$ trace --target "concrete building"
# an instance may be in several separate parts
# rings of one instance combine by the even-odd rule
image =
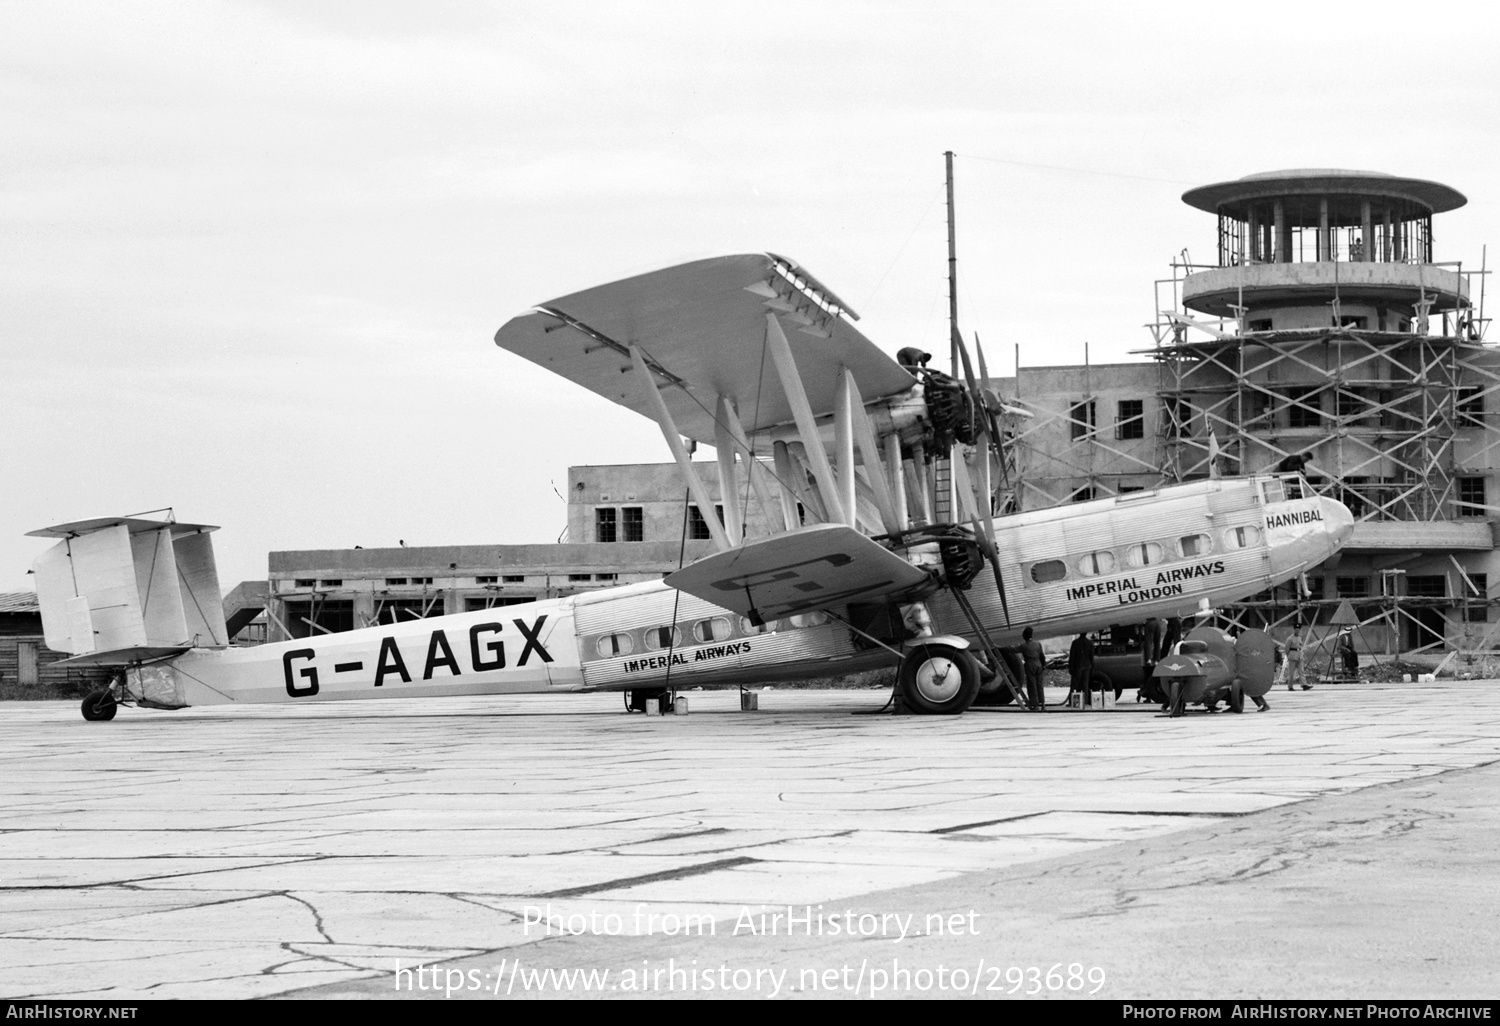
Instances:
[[[1365,645],[1387,651],[1489,648],[1490,607],[1500,579],[1494,551],[1495,484],[1500,357],[1483,341],[1488,322],[1474,304],[1474,271],[1434,257],[1433,216],[1465,204],[1462,194],[1437,183],[1367,172],[1308,170],[1263,174],[1191,190],[1183,201],[1216,216],[1218,260],[1214,265],[1174,265],[1172,278],[1158,283],[1158,313],[1149,363],[1022,369],[1017,378],[994,382],[1008,399],[1036,414],[1011,440],[1009,486],[1016,506],[1030,508],[1207,476],[1212,462],[1226,474],[1263,471],[1305,456],[1312,485],[1341,499],[1360,521],[1340,560],[1304,582],[1258,596],[1227,613],[1246,625],[1286,626],[1298,618],[1326,624],[1346,599],[1361,623]]]

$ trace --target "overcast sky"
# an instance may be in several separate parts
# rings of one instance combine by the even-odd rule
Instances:
[[[49,523],[174,506],[179,519],[224,525],[215,538],[223,584],[265,577],[267,552],[286,549],[554,541],[566,523],[562,491],[569,464],[667,461],[656,426],[497,349],[491,339],[503,321],[548,298],[677,262],[725,253],[775,250],[802,263],[862,313],[861,329],[890,353],[907,344],[945,352],[946,270],[942,151],[956,150],[961,320],[983,339],[994,372],[1054,363],[1123,361],[1150,343],[1154,285],[1175,253],[1213,259],[1215,222],[1179,202],[1186,187],[1284,167],[1357,167],[1443,181],[1470,196],[1469,206],[1437,219],[1437,258],[1475,265],[1500,218],[1500,18],[1490,6],[1346,4],[642,3],[410,2],[78,3],[0,0],[0,333],[0,591],[29,588],[26,570],[48,543],[21,535]]]

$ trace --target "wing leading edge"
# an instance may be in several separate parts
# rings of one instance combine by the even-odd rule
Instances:
[[[630,348],[636,347],[657,378],[666,382],[659,392],[681,434],[711,446],[715,441],[715,411],[719,396],[734,400],[747,433],[792,421],[793,411],[765,349],[768,313],[775,315],[792,344],[794,360],[815,417],[835,410],[841,369],[848,368],[865,400],[903,393],[917,381],[851,324],[853,310],[793,262],[770,253],[718,257],[675,266],[559,297],[505,323],[495,335],[496,344],[647,417],[657,417],[632,371]]]
[[[707,557],[665,577],[665,583],[713,604],[768,621],[801,612],[884,598],[913,599],[936,588],[935,578],[848,526],[827,524],[790,531]]]

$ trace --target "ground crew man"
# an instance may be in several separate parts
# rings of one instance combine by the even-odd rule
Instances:
[[[1072,690],[1076,693],[1081,693],[1083,706],[1091,706],[1091,681],[1094,658],[1094,646],[1085,633],[1081,631],[1070,647],[1069,666]]]
[[[1043,680],[1045,669],[1045,657],[1041,644],[1033,639],[1033,628],[1027,626],[1023,632],[1023,641],[1019,648],[1023,661],[1028,709],[1035,711],[1045,711],[1045,700],[1043,688]]]
[[[1312,688],[1305,680],[1303,660],[1303,640],[1300,635],[1301,625],[1297,623],[1286,643],[1287,681],[1287,687],[1290,692],[1294,690],[1299,684],[1304,691]]]

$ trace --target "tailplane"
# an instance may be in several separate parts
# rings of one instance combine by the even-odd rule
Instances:
[[[126,517],[81,521],[30,532],[30,536],[62,539],[34,562],[37,594],[48,648],[71,654],[73,663],[126,664],[167,656],[197,647],[223,647],[229,644],[210,532],[217,527]]]

